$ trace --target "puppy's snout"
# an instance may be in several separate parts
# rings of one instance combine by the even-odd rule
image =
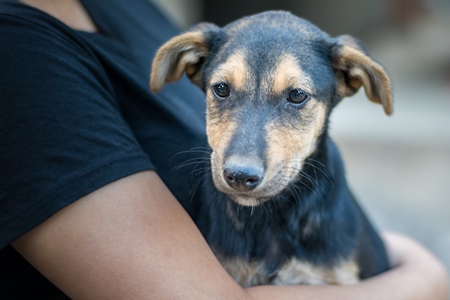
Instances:
[[[264,175],[264,168],[262,163],[256,160],[241,158],[231,158],[224,164],[223,171],[223,175],[224,179],[229,186],[234,189],[238,191],[245,192],[250,191],[254,189],[262,182]]]

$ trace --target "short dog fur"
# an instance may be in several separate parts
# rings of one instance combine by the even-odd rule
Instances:
[[[343,164],[339,152],[327,134],[328,120],[332,109],[345,97],[352,96],[362,85],[369,100],[382,105],[386,114],[391,115],[393,108],[390,80],[383,68],[371,58],[357,40],[347,35],[332,38],[312,24],[287,12],[275,11],[243,18],[222,28],[208,23],[199,24],[185,33],[171,39],[158,50],[153,62],[150,86],[155,93],[166,83],[178,80],[184,73],[205,92],[207,104],[207,137],[212,151],[210,160],[214,185],[220,191],[214,199],[208,199],[201,214],[195,221],[223,266],[238,283],[245,287],[266,284],[351,284],[389,269],[383,243],[357,204],[346,183]]]

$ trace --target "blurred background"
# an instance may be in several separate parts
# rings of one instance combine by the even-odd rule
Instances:
[[[444,262],[450,273],[450,0],[317,0],[313,1],[299,0],[262,0],[258,1],[238,0],[219,1],[215,0],[154,0],[182,28],[201,21],[207,21],[222,25],[240,17],[271,9],[288,10],[309,20],[331,35],[352,34],[363,42],[374,59],[386,67],[393,81],[395,106],[393,116],[387,117],[380,106],[370,103],[361,91],[355,96],[344,100],[333,113],[330,132],[339,146],[346,162],[349,184],[368,213],[379,228],[404,233],[415,238],[427,247]]]

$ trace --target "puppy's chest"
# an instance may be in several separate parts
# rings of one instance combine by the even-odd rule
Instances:
[[[231,238],[236,245],[243,245],[228,252],[233,254],[225,256],[221,254],[221,246],[217,248],[216,255],[223,266],[227,271],[241,286],[246,287],[261,285],[288,285],[307,284],[311,285],[330,284],[346,285],[355,283],[359,281],[359,268],[354,258],[354,251],[349,248],[344,251],[334,247],[330,247],[327,241],[333,243],[330,239],[339,238],[334,235],[330,236],[322,232],[321,218],[316,214],[311,214],[304,218],[304,222],[288,222],[289,218],[284,219],[283,222],[265,222],[254,224],[239,222],[237,217],[228,211],[228,216],[231,220],[232,225],[228,237],[228,243]],[[314,263],[314,257],[321,257],[320,264]],[[302,224],[297,227],[292,224]],[[251,241],[246,243],[242,240]]]
[[[246,287],[261,285],[291,285],[304,284],[313,285],[330,284],[347,285],[359,282],[359,269],[356,263],[350,260],[341,262],[333,266],[327,267],[321,266],[317,266],[309,262],[300,260],[297,258],[290,258],[279,268],[274,272],[268,272],[264,261],[247,261],[237,258],[232,258],[222,259],[219,257],[220,262],[227,271],[241,286]]]

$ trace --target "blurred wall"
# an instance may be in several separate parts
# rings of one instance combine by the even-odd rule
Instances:
[[[353,34],[359,31],[369,30],[381,22],[387,5],[385,1],[376,1],[342,0],[338,1],[322,0],[309,1],[303,0],[265,0],[261,1],[239,0],[229,0],[225,2],[216,0],[206,0],[204,4],[204,16],[206,20],[214,22],[220,25],[223,25],[244,15],[248,15],[267,10],[289,10],[295,14],[311,21],[332,35],[340,34],[344,32]]]
[[[181,28],[185,28],[190,26],[196,23],[201,21],[203,17],[203,0],[150,0],[153,2],[163,11]]]

